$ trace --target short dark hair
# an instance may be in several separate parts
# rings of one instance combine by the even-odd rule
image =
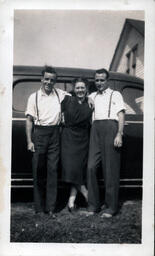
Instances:
[[[82,77],[78,77],[80,78],[75,78],[72,82],[72,83],[74,86],[75,88],[76,83],[79,82],[83,82],[88,90],[89,84],[89,82],[86,78]]]
[[[55,74],[56,78],[57,76],[57,74],[54,68],[50,66],[46,66],[48,65],[44,66],[43,70],[42,71],[42,75],[43,77],[46,72],[48,73]]]
[[[103,68],[95,71],[95,75],[98,74],[106,74],[106,79],[110,78],[109,77],[109,72],[105,69]]]

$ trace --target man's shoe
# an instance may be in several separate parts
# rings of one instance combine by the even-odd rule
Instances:
[[[101,216],[101,218],[112,218],[114,216],[112,214],[104,212]]]
[[[47,211],[45,212],[48,217],[52,218],[56,218],[56,215],[51,211]]]
[[[79,211],[80,215],[85,215],[87,217],[95,215],[95,212],[93,211],[83,210],[81,210]]]
[[[94,211],[89,211],[86,213],[86,217],[92,216],[96,214],[95,213]]]
[[[40,211],[36,211],[35,213],[35,217],[40,218],[44,217],[44,213]]]
[[[112,210],[107,208],[108,209],[105,209],[101,215],[101,218],[112,218],[115,214]]]
[[[105,204],[104,203],[101,207],[101,211],[103,211],[107,209],[107,205]]]

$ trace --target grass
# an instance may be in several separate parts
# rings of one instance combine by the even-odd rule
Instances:
[[[33,207],[33,203],[12,203],[11,214],[11,242],[43,242],[66,243],[135,243],[141,243],[141,200],[134,200],[130,201],[127,201],[123,203],[120,211],[117,215],[110,219],[105,219],[100,217],[100,214],[95,214],[97,215],[87,217],[78,213],[72,214],[65,208],[57,213],[56,220],[46,216],[41,218],[35,216]]]

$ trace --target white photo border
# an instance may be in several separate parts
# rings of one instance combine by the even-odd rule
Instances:
[[[106,1],[94,0],[90,1],[74,0],[67,1],[34,0],[30,1],[22,0],[9,1],[2,0],[0,4],[0,88],[0,170],[0,255],[4,256],[13,255],[17,256],[40,255],[61,255],[65,256],[72,255],[97,255],[123,255],[132,255],[149,256],[153,255],[154,237],[154,108],[155,94],[154,96],[155,74],[154,70],[155,64],[155,0],[146,1],[126,0],[116,0]],[[39,243],[10,243],[10,204],[11,164],[11,153],[12,101],[12,82],[13,60],[13,36],[14,26],[13,22],[15,9],[66,9],[105,10],[145,10],[145,66],[144,78],[145,85],[144,100],[144,142],[143,173],[143,199],[142,222],[142,244],[69,244]]]

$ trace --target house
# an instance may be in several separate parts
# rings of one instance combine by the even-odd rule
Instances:
[[[133,75],[137,77],[144,78],[144,21],[131,19],[126,19],[118,42],[109,68],[110,71],[115,71],[129,74]]]

